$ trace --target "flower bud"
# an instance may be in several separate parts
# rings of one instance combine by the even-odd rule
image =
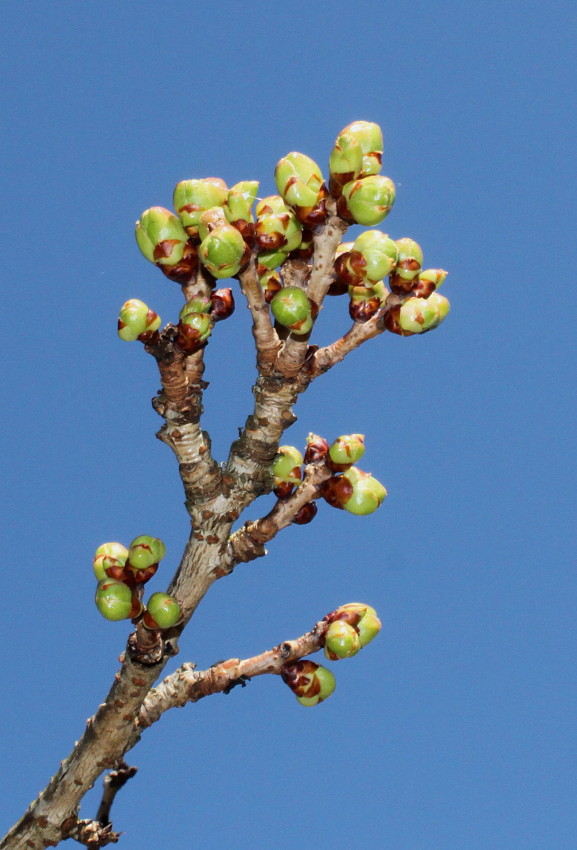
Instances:
[[[329,456],[332,467],[340,471],[349,467],[356,463],[365,454],[364,439],[364,435],[360,434],[352,434],[339,436],[329,448]]]
[[[179,218],[168,210],[158,206],[147,209],[136,223],[135,234],[138,245],[145,258],[159,266],[174,266],[182,260],[188,240],[188,236],[183,227]]]
[[[428,330],[435,328],[444,321],[450,310],[450,303],[447,298],[434,291],[427,300],[428,304],[433,306],[437,312],[437,316],[433,321]]]
[[[228,224],[223,208],[216,206],[218,207],[212,207],[202,213],[200,216],[198,224],[198,237],[201,241],[205,239],[207,235],[222,225],[228,225]]]
[[[109,620],[116,621],[127,619],[132,619],[139,615],[142,609],[141,601],[134,597],[130,588],[122,582],[110,579],[105,579],[98,582],[95,597],[95,603],[102,616]]]
[[[345,504],[351,499],[353,492],[353,486],[351,482],[342,475],[332,477],[323,483],[321,487],[321,494],[327,503],[335,508],[344,509]]]
[[[439,288],[447,276],[448,272],[440,269],[429,269],[419,272],[416,284],[414,280],[411,292],[415,297],[428,298],[435,290]]]
[[[282,289],[282,286],[279,273],[275,270],[268,270],[263,265],[262,269],[258,269],[259,275],[259,281],[263,291],[265,300],[269,305],[276,293]]]
[[[360,254],[360,259],[355,263],[355,268],[364,280],[374,282],[378,281],[390,274],[396,266],[398,257],[398,244],[387,235],[377,230],[368,230],[360,234],[354,242],[352,251],[354,263],[355,253]]]
[[[343,129],[342,133],[352,137],[357,141],[361,148],[362,152],[361,176],[373,175],[379,173],[381,169],[383,149],[384,148],[382,132],[378,124],[366,121],[355,121]]]
[[[377,313],[381,306],[381,299],[372,287],[362,286],[352,286],[348,288],[350,298],[349,305],[349,315],[356,323],[363,323],[367,321]]]
[[[179,317],[181,319],[186,315],[190,313],[209,313],[212,305],[210,297],[203,293],[196,293],[183,307],[180,312]]]
[[[309,332],[313,326],[312,303],[302,288],[289,286],[283,288],[271,299],[271,310],[277,322],[299,336]]]
[[[218,227],[208,234],[201,244],[199,250],[199,256],[202,263],[215,278],[226,278],[235,276],[246,261],[248,253],[248,248],[238,230],[229,224]]]
[[[311,432],[308,434],[306,448],[304,458],[304,463],[308,464],[326,457],[329,451],[329,445],[327,440]]]
[[[314,518],[318,512],[318,508],[315,501],[311,501],[302,506],[297,512],[291,521],[293,524],[302,525],[310,523]]]
[[[93,560],[93,570],[98,581],[103,580],[108,577],[115,578],[124,573],[124,568],[128,555],[128,550],[121,543],[115,542],[108,542],[99,546],[96,551]],[[111,573],[116,571],[117,575]]]
[[[262,199],[256,206],[257,221],[255,227],[256,244],[261,251],[276,251],[281,249],[287,253],[299,247],[302,236],[302,226],[280,196],[274,195]]]
[[[265,270],[274,270],[283,264],[287,257],[287,252],[280,250],[276,250],[272,251],[258,252],[258,265],[257,270],[259,275],[263,274]]]
[[[348,603],[330,614],[326,619],[330,623],[341,621],[345,622],[350,626],[354,628],[358,634],[361,647],[363,647],[373,640],[382,628],[382,624],[378,617],[374,608],[363,603]]]
[[[141,535],[134,539],[130,545],[128,552],[127,564],[131,569],[136,571],[145,570],[150,567],[159,563],[166,554],[166,548],[162,540],[148,535]]]
[[[138,340],[142,342],[149,342],[162,323],[160,317],[143,302],[137,299],[130,299],[124,303],[120,311],[118,321],[118,336],[125,341],[133,341]]]
[[[439,308],[434,297],[437,293],[433,293],[428,299],[413,297],[409,298],[401,305],[398,316],[398,322],[401,329],[414,334],[423,333],[437,326],[441,321]],[[443,302],[448,302],[443,296],[437,295],[437,299],[443,298]]]
[[[367,226],[373,226],[381,222],[389,213],[394,203],[395,197],[395,187],[393,182],[387,177],[379,175],[369,175],[346,184],[343,188],[343,193],[339,199],[337,207],[339,215],[346,221]]]
[[[402,238],[396,241],[398,248],[397,264],[391,276],[390,281],[393,290],[397,289],[403,292],[410,292],[417,281],[416,280],[420,273],[423,260],[423,253],[419,244],[415,241],[409,238]]]
[[[322,222],[326,217],[326,212],[323,201],[326,196],[326,192],[321,171],[317,164],[310,158],[302,153],[291,152],[278,162],[275,171],[275,179],[278,192],[289,206],[293,208],[298,219],[303,223],[312,226]]]
[[[298,486],[302,478],[301,468],[303,461],[303,457],[300,451],[296,447],[287,445],[279,448],[272,466],[275,487],[285,482]]]
[[[342,477],[346,479],[352,486],[352,494],[342,506],[347,511],[356,515],[367,515],[373,513],[385,499],[387,492],[383,485],[371,475],[353,466],[344,472]]]
[[[179,604],[174,597],[162,592],[156,592],[149,598],[143,617],[143,624],[150,629],[168,629],[180,623],[182,619],[182,611]]]
[[[231,316],[235,309],[235,304],[232,289],[228,288],[222,288],[213,291],[210,298],[211,304],[211,314],[213,321],[221,321]]]
[[[284,681],[296,695],[299,702],[305,706],[314,706],[328,698],[335,690],[335,678],[331,671],[307,659],[302,659],[285,665],[281,675]]]
[[[325,656],[331,660],[341,659],[351,657],[357,654],[361,648],[361,644],[358,632],[355,628],[343,620],[336,620],[329,625],[325,635]]]
[[[181,350],[187,354],[191,354],[199,350],[210,336],[212,329],[212,320],[210,315],[206,313],[201,313],[181,312],[181,317],[177,327],[177,332],[176,343]]]
[[[238,223],[243,222],[254,223],[254,219],[251,209],[253,204],[256,199],[260,182],[254,181],[241,181],[230,188],[224,206],[224,212],[229,223],[238,227]]]
[[[180,181],[175,188],[173,198],[174,207],[188,234],[193,236],[197,234],[200,217],[203,212],[215,206],[222,206],[227,198],[228,190],[225,182],[219,178],[206,178]]]
[[[342,191],[342,187],[359,176],[362,168],[363,154],[361,146],[354,135],[343,132],[337,138],[329,159],[329,168],[330,172],[329,189],[332,196],[338,198]]]

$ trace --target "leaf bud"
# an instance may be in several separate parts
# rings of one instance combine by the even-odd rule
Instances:
[[[231,316],[235,309],[235,305],[232,288],[222,288],[213,291],[210,296],[211,306],[211,314],[213,321],[221,321]]]
[[[356,140],[361,147],[362,153],[361,176],[374,175],[380,172],[382,165],[382,157],[384,145],[382,131],[378,124],[371,122],[359,120],[351,123],[343,129],[342,134],[350,135]]]
[[[128,550],[121,543],[115,542],[108,542],[99,546],[96,551],[93,560],[93,569],[97,580],[105,580],[107,577],[114,578],[124,574],[124,568],[128,555]]]
[[[109,620],[116,621],[135,618],[139,615],[142,609],[141,603],[133,594],[131,589],[123,582],[111,579],[104,579],[98,582],[95,597],[95,603],[102,616]]]
[[[324,648],[325,656],[331,660],[336,660],[351,657],[357,654],[361,648],[361,644],[358,632],[354,627],[343,620],[336,620],[329,625],[325,635],[325,646]]]
[[[225,224],[217,227],[208,234],[199,247],[199,258],[207,270],[216,278],[226,278],[235,276],[246,261],[248,254],[248,248],[238,230],[231,225]]]
[[[151,340],[161,324],[161,318],[143,302],[137,299],[130,299],[123,304],[119,313],[118,322],[118,336],[125,341],[133,341],[138,340],[145,343]]]
[[[263,199],[256,205],[256,214],[255,237],[258,248],[262,251],[277,251],[281,249],[287,253],[299,247],[302,237],[302,225],[278,194]]]
[[[326,457],[329,451],[329,445],[327,440],[311,432],[307,437],[305,454],[304,455],[304,463],[307,464],[320,460]]]
[[[304,290],[298,287],[290,286],[283,288],[275,294],[271,301],[271,310],[277,322],[299,336],[309,332],[312,328],[313,323],[312,304]]]
[[[328,698],[335,690],[335,678],[330,670],[307,659],[302,659],[285,665],[281,674],[283,680],[292,690],[301,705],[308,706],[314,706]]]
[[[225,182],[219,178],[205,178],[203,179],[193,179],[180,181],[175,188],[173,198],[174,207],[189,235],[196,237],[201,214],[212,207],[223,205],[227,199],[228,189]]]
[[[310,523],[314,518],[318,512],[318,508],[315,501],[311,501],[302,506],[297,512],[291,521],[293,524],[302,525]]]
[[[157,592],[152,594],[146,606],[144,613],[142,622],[147,628],[155,630],[171,628],[180,623],[182,619],[182,611],[180,606],[175,598],[163,592]]]
[[[380,223],[389,213],[395,201],[395,187],[390,178],[380,175],[370,175],[345,184],[337,205],[338,214],[346,221],[367,226],[373,226]]]
[[[357,462],[365,454],[364,439],[364,435],[360,434],[353,434],[339,436],[332,444],[329,449],[329,456],[332,467],[339,471],[348,468]]]

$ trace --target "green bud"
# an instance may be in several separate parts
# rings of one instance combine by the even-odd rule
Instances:
[[[134,570],[145,570],[153,565],[157,564],[166,555],[166,548],[162,540],[148,535],[141,535],[134,539],[130,545],[128,552],[128,565]]]
[[[362,169],[363,153],[361,146],[354,135],[343,132],[337,138],[329,159],[330,178],[329,187],[331,193],[334,197],[338,197],[342,190],[342,186],[358,177]]]
[[[371,475],[362,471],[355,467],[352,467],[343,473],[342,477],[348,481],[352,486],[352,493],[350,497],[347,501],[342,504],[343,508],[349,512],[356,515],[367,515],[372,513],[378,508],[385,498],[387,494],[386,490],[380,482]]]
[[[299,702],[305,706],[314,706],[328,698],[335,690],[335,678],[331,671],[307,659],[303,659],[285,665],[281,674],[283,680],[295,694]]]
[[[398,255],[396,267],[393,275],[391,279],[391,285],[395,288],[400,288],[406,291],[410,291],[413,285],[413,281],[419,276],[423,260],[423,253],[419,244],[415,241],[409,238],[402,238],[396,241],[398,248]]]
[[[343,188],[343,192],[337,206],[339,215],[347,221],[354,222],[366,226],[373,226],[381,222],[389,213],[394,203],[395,197],[395,187],[393,182],[387,177],[379,175],[369,175],[346,184]]]
[[[198,293],[189,301],[188,301],[180,311],[179,318],[182,319],[189,313],[208,313],[211,308],[211,298],[207,295],[203,293]]]
[[[161,324],[161,318],[143,302],[137,299],[130,299],[124,303],[120,311],[118,321],[118,336],[125,341],[132,341],[139,340],[143,342],[147,342],[159,328]]]
[[[357,462],[365,454],[364,441],[364,435],[360,434],[352,434],[339,436],[329,448],[329,457],[333,464],[340,468],[350,466]]]
[[[402,330],[415,334],[421,333],[429,330],[436,326],[441,322],[440,313],[435,300],[430,300],[435,293],[428,299],[413,297],[409,298],[401,305],[398,317],[398,322]],[[437,298],[443,298],[443,296],[438,295]]]
[[[434,307],[438,315],[429,329],[433,329],[443,322],[450,310],[450,303],[447,298],[434,291],[427,300],[428,304]]]
[[[100,613],[107,619],[114,621],[118,621],[135,617],[140,613],[141,607],[140,603],[134,598],[131,590],[127,585],[122,582],[110,579],[105,579],[98,582],[95,597],[95,603]]]
[[[325,634],[325,653],[326,657],[333,661],[354,656],[361,650],[361,644],[359,635],[354,627],[342,620],[336,620],[330,624]]]
[[[175,188],[173,198],[174,207],[187,231],[191,236],[196,234],[201,214],[206,210],[216,206],[222,206],[227,198],[228,190],[225,182],[219,178],[206,178],[180,181]]]
[[[205,239],[207,235],[221,225],[228,225],[224,210],[220,207],[216,206],[204,211],[199,217],[198,228],[198,237],[201,241]]]
[[[257,196],[259,185],[258,181],[241,181],[230,188],[224,207],[224,212],[229,223],[240,221],[254,222],[254,218],[251,211],[252,206]]]
[[[211,315],[204,313],[196,313],[188,312],[181,316],[177,329],[176,343],[182,351],[188,354],[193,353],[201,348],[212,332],[212,320]]]
[[[373,640],[382,628],[382,625],[374,608],[363,603],[348,603],[330,614],[326,619],[330,622],[343,621],[354,628],[358,634],[361,647],[363,647]]]
[[[136,223],[135,232],[137,242],[140,249],[146,259],[159,266],[172,266],[177,264],[182,260],[188,237],[179,218],[168,210],[158,206],[147,209]]]
[[[355,121],[343,129],[342,134],[346,134],[351,136],[356,139],[362,150],[362,155],[361,176],[373,175],[379,173],[381,169],[383,149],[384,147],[382,131],[378,124],[366,121]]]
[[[314,207],[320,199],[323,182],[323,177],[319,166],[309,157],[301,153],[292,151],[279,161],[275,169],[275,179],[278,191],[288,205],[302,207]]]
[[[105,580],[108,576],[107,569],[114,568],[116,569],[124,567],[128,556],[128,550],[121,543],[115,542],[108,542],[99,546],[96,551],[93,560],[93,569],[97,580]]]
[[[421,280],[433,282],[436,290],[438,289],[447,277],[448,272],[442,269],[428,269],[426,270],[422,270],[419,274],[419,279]]]
[[[216,278],[226,278],[236,276],[245,261],[245,254],[247,247],[239,231],[231,225],[221,225],[208,234],[201,244],[199,250],[199,257],[206,269]]]
[[[261,200],[256,207],[256,213],[257,219],[255,229],[256,242],[259,249],[265,251],[282,250],[287,253],[299,247],[302,237],[302,226],[280,196],[270,196]]]
[[[266,269],[263,265],[262,270],[258,268],[259,276],[259,281],[262,288],[265,300],[269,304],[276,293],[282,289],[282,285],[279,273],[275,270]]]
[[[179,604],[174,597],[162,592],[156,592],[149,598],[143,618],[143,624],[150,629],[168,629],[178,624],[182,619],[182,611]]]
[[[313,322],[312,313],[312,304],[304,291],[298,287],[283,287],[273,298],[270,306],[275,319],[283,326],[288,328],[294,333],[298,335],[306,334],[311,330]]]
[[[283,264],[288,255],[286,251],[280,250],[274,250],[272,251],[266,251],[258,253],[258,264],[264,268],[262,269],[274,270]],[[259,274],[262,274],[261,270],[259,268]]]
[[[398,252],[398,244],[387,235],[377,230],[368,230],[360,234],[354,242],[352,252],[353,256],[357,251],[361,256],[363,262],[356,265],[364,279],[373,282],[378,281],[390,274],[397,264]]]
[[[382,624],[375,611],[369,605],[365,614],[361,619],[357,627],[361,647],[365,646],[375,638],[382,629]]]
[[[275,486],[282,483],[289,483],[297,485],[301,482],[301,469],[303,462],[303,457],[300,451],[296,447],[287,445],[285,446],[280,446],[272,466],[272,470]]]

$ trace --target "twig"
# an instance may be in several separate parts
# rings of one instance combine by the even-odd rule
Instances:
[[[111,808],[117,793],[137,771],[137,767],[128,765],[122,760],[117,768],[107,774],[103,780],[103,793],[101,802],[96,815],[96,820],[104,827],[108,826],[111,822],[110,815]]]

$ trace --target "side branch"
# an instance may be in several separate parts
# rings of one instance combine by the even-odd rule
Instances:
[[[316,623],[311,631],[293,640],[283,642],[272,649],[248,659],[231,659],[217,664],[205,671],[196,671],[193,665],[186,664],[167,677],[155,688],[150,691],[140,711],[137,722],[140,729],[147,728],[159,719],[164,712],[174,707],[182,707],[188,702],[196,702],[206,696],[216,693],[228,691],[233,685],[264,674],[281,674],[284,666],[289,662],[297,660],[321,649],[324,644],[324,635],[328,626],[326,619]]]
[[[264,297],[257,273],[257,256],[253,254],[248,267],[238,276],[241,288],[246,298],[253,322],[253,331],[257,352],[257,365],[260,373],[269,372],[274,362],[281,343],[271,321],[270,312]]]

